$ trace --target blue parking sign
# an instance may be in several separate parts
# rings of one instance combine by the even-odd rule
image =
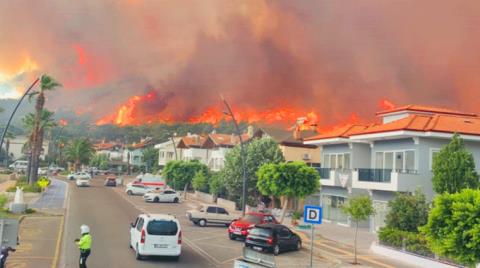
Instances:
[[[305,206],[304,209],[304,221],[305,223],[318,224],[322,224],[322,207],[318,206]]]

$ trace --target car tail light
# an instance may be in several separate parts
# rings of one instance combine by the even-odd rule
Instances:
[[[268,244],[272,245],[273,243],[273,238],[271,237],[267,239],[267,244]]]
[[[145,229],[142,229],[141,234],[141,236],[140,243],[143,244],[145,243]]]
[[[183,232],[179,231],[178,238],[178,244],[181,244],[182,242],[182,233]]]

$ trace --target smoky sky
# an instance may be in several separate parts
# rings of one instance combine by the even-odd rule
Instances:
[[[236,107],[263,110],[282,105],[318,112],[322,124],[332,124],[356,113],[362,118],[372,118],[380,100],[387,99],[399,105],[411,103],[440,106],[480,113],[477,103],[480,83],[480,1],[355,0],[331,1],[248,0],[122,1],[64,1],[60,0],[40,1],[17,0],[0,2],[0,72],[11,71],[27,57],[38,63],[38,72],[49,73],[65,86],[49,96],[47,105],[56,108],[68,108],[100,118],[113,112],[135,95],[143,95],[154,90],[158,99],[136,109],[140,113],[153,114],[167,111],[182,120],[199,114],[209,107],[219,105],[222,94]]]

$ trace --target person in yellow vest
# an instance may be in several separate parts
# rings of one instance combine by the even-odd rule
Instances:
[[[90,230],[88,226],[83,224],[80,228],[82,237],[79,239],[75,239],[75,241],[78,246],[80,251],[79,266],[81,268],[87,268],[86,263],[87,259],[90,254],[91,250],[92,238],[90,234]]]

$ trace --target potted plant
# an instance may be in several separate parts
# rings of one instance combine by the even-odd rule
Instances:
[[[292,226],[297,227],[299,223],[298,222],[301,218],[302,217],[302,213],[299,211],[294,211],[293,210],[291,218],[292,216],[292,218],[291,222]]]

